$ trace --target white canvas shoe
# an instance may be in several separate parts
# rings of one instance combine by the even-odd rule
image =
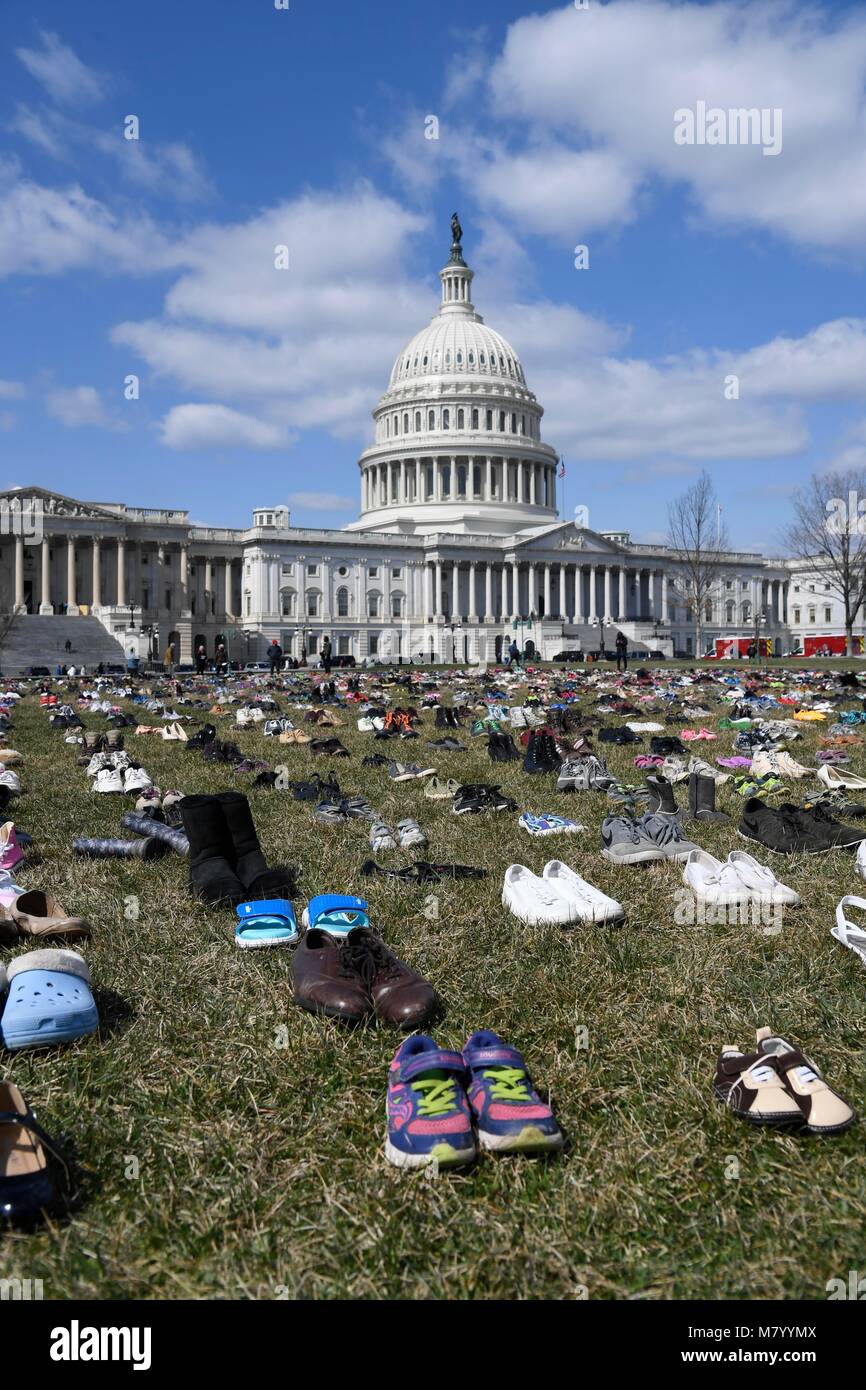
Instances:
[[[736,850],[729,853],[727,864],[734,866],[738,874],[753,895],[774,905],[797,906],[801,900],[797,892],[780,882],[770,868],[761,864],[747,852]]]
[[[866,879],[866,841],[861,841],[858,846],[856,861],[856,868],[858,873],[862,878]]]
[[[732,864],[722,862],[709,853],[701,849],[695,849],[688,855],[683,872],[683,882],[700,902],[731,905],[748,902],[753,895]]]
[[[576,905],[556,891],[542,878],[536,875],[523,865],[513,864],[506,871],[503,887],[502,902],[518,920],[528,925],[552,924],[559,925],[568,925],[578,920]]]
[[[549,861],[544,867],[542,874],[544,880],[555,892],[574,907],[578,920],[597,923],[622,920],[625,914],[622,905],[596,888],[561,861]]]
[[[109,766],[98,771],[91,790],[97,793],[122,793],[124,789],[121,773]]]

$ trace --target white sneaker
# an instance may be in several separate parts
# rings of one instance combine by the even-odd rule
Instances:
[[[129,768],[125,770],[122,789],[127,793],[141,791],[152,786],[152,780],[143,768]]]
[[[701,849],[695,849],[688,855],[683,872],[683,881],[699,902],[733,905],[748,901],[752,896],[751,891],[740,877],[735,867],[729,863],[723,863],[711,854]]]
[[[124,789],[121,774],[113,768],[105,767],[98,771],[91,790],[97,793],[122,793]]]
[[[509,712],[509,720],[512,728],[523,728],[527,727],[527,720],[526,715],[522,707],[517,706],[511,708]]]
[[[92,755],[87,767],[86,772],[87,777],[95,777],[100,770],[111,766],[110,756],[104,752],[97,752]]]
[[[598,923],[619,920],[624,917],[624,909],[620,903],[601,892],[561,861],[549,861],[543,868],[543,878],[556,893],[572,905],[576,912],[578,920]]]
[[[21,787],[20,780],[17,774],[10,769],[4,769],[0,773],[0,786],[6,786],[14,793],[20,793]]]
[[[579,919],[574,900],[566,899],[542,878],[533,873],[523,865],[513,864],[506,871],[503,887],[502,902],[518,920],[528,925],[550,924],[567,925]]]
[[[372,719],[366,715],[357,720],[357,727],[360,732],[372,732],[374,729],[374,724]]]
[[[129,754],[124,750],[118,750],[107,755],[108,759],[108,765],[118,771],[122,771],[126,769],[132,761]]]
[[[866,929],[847,920],[844,910],[847,907],[854,907],[862,911],[866,911],[866,899],[851,895],[846,895],[840,901],[836,910],[836,925],[831,928],[831,935],[841,943],[854,951],[860,958],[862,962],[866,965]]]
[[[779,881],[770,868],[761,864],[745,851],[736,850],[729,853],[727,864],[734,867],[740,878],[752,894],[773,905],[796,906],[801,900],[798,893]]]

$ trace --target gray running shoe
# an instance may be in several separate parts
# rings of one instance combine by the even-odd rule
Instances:
[[[601,828],[602,855],[612,863],[635,864],[660,860],[667,857],[663,850],[647,832],[641,821],[634,820],[623,816],[609,816],[604,821]]]
[[[648,839],[658,847],[663,858],[678,861],[686,860],[692,851],[700,849],[700,847],[687,839],[677,818],[669,815],[647,814],[638,823]]]

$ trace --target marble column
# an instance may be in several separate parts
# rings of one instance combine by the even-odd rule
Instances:
[[[598,617],[596,583],[597,569],[595,565],[589,565],[589,592],[588,615],[589,620],[592,621]]]
[[[14,554],[14,584],[15,596],[14,605],[15,611],[21,611],[24,606],[24,539],[22,534],[16,534],[14,538],[15,545]]]
[[[545,563],[544,570],[544,617],[549,618],[551,614],[551,567],[550,563]]]
[[[124,537],[119,537],[117,543],[117,605],[124,608],[127,604],[126,591],[126,542]]]
[[[668,623],[669,619],[668,575],[662,571],[661,578],[661,619],[663,623]]]
[[[442,568],[440,560],[435,560],[435,596],[434,617],[440,620],[444,617],[442,610]]]
[[[519,568],[517,562],[512,562],[512,598],[511,607],[513,619],[519,619],[521,615],[520,610],[519,585]]]
[[[470,623],[475,624],[479,623],[479,617],[477,609],[477,561],[469,561],[469,585],[468,618]]]
[[[212,614],[215,606],[214,601],[214,597],[213,562],[210,556],[205,557],[205,581],[204,583],[205,595],[204,594],[206,616],[209,618]]]
[[[183,611],[188,610],[189,606],[188,585],[188,568],[189,556],[188,547],[184,545],[180,548],[179,578],[180,590],[178,607]]]
[[[493,606],[493,568],[492,563],[488,561],[485,568],[485,622],[488,623],[495,621]]]
[[[92,543],[92,607],[96,608],[101,606],[101,541],[99,537],[94,537]]]
[[[73,536],[67,536],[67,574],[66,595],[67,611],[71,613],[77,612],[76,579],[75,569],[76,557],[75,542]]]
[[[51,568],[50,539],[48,535],[43,535],[40,547],[41,567],[41,574],[40,613],[50,613],[54,611],[51,599]]]
[[[530,500],[533,505],[537,505],[538,501],[538,468],[536,464],[532,463],[530,467],[531,486],[530,491]]]
[[[623,622],[627,617],[627,589],[626,580],[627,574],[625,566],[620,566],[619,573],[619,608],[618,617]]]
[[[459,586],[459,562],[454,561],[452,567],[451,621],[453,622],[460,618],[461,614],[460,609]]]
[[[613,619],[612,582],[612,567],[605,564],[604,571],[604,609],[603,616],[607,619]]]
[[[434,496],[436,502],[441,502],[443,498],[443,473],[441,461],[438,457],[433,460],[434,478]],[[437,609],[441,602],[441,598],[437,598]]]
[[[226,616],[230,618],[234,617],[232,591],[232,562],[227,557],[224,561],[224,594],[225,612]]]

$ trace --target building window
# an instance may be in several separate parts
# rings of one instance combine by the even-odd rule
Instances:
[[[448,408],[444,408],[442,414],[442,429],[450,429],[450,411]]]
[[[308,564],[306,568],[306,573],[308,577],[317,577],[319,572],[319,568],[317,564]]]
[[[415,431],[420,433],[421,429],[421,412],[416,410],[415,417]]]
[[[319,617],[319,607],[320,595],[314,591],[308,591],[306,597],[306,612],[308,617],[315,618]]]
[[[432,410],[428,410],[428,430],[432,432],[435,428],[435,412]]]
[[[462,408],[458,410],[457,417],[457,429],[461,431],[465,429],[465,413]]]
[[[403,609],[403,595],[394,592],[391,596],[391,616],[398,619],[402,617]]]
[[[486,429],[489,433],[493,431],[493,412],[491,408],[486,411]]]
[[[504,411],[499,411],[499,432],[505,432],[506,426],[506,417]]]
[[[814,624],[816,620],[816,611],[814,607],[809,607],[809,623]]]
[[[726,624],[733,624],[734,620],[735,605],[734,605],[733,601],[728,601],[725,606]]]
[[[348,570],[345,565],[341,565],[337,571],[339,576],[344,577],[348,574]]]
[[[474,430],[478,430],[479,426],[479,411],[477,408],[473,408],[471,416],[471,428]]]
[[[294,617],[296,610],[296,593],[292,590],[285,590],[281,592],[281,613],[283,617]]]
[[[350,655],[350,637],[341,634],[337,639],[337,654],[340,656],[346,656]]]
[[[832,620],[832,611],[830,607],[825,607],[824,612],[824,619],[825,623],[830,624]]]
[[[391,575],[392,579],[399,580],[402,575],[402,567],[392,567],[391,571]]]
[[[403,420],[403,431],[406,435],[409,431],[409,417],[408,413],[404,413]]]
[[[378,578],[379,572],[378,566],[370,566],[367,571],[368,577],[373,579]]]
[[[511,418],[511,433],[517,435],[517,417],[515,413],[512,413]]]
[[[349,614],[349,595],[348,590],[344,587],[340,587],[337,591],[336,600],[337,598],[337,613],[338,617],[347,617]]]
[[[380,596],[376,593],[371,593],[367,595],[367,614],[369,618],[375,619],[379,617],[380,603]]]
[[[800,624],[801,620],[801,608],[795,607],[793,611],[793,619],[795,624]]]
[[[290,575],[293,570],[293,564],[290,562],[286,562],[281,565],[281,575]]]
[[[379,634],[375,633],[370,633],[368,637],[368,654],[375,657],[378,653],[378,646]]]
[[[473,495],[478,498],[481,494],[482,489],[481,476],[481,469],[480,465],[473,465]]]

